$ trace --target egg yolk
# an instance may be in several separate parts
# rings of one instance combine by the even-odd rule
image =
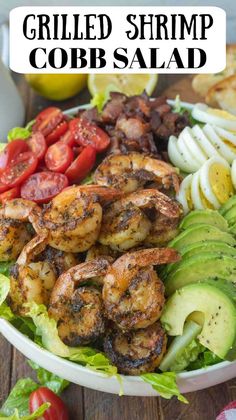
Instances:
[[[223,165],[219,164],[220,163],[216,163],[211,165],[209,169],[209,178],[211,187],[216,197],[221,204],[225,203],[233,193],[233,188],[231,178],[230,170]]]
[[[226,111],[213,108],[208,108],[207,111],[207,113],[215,116],[218,117],[228,120],[236,121],[236,116]]]
[[[204,208],[211,209],[215,209],[214,207],[207,199],[204,195],[202,191],[200,189],[200,196],[202,203],[204,206]]]
[[[221,138],[226,145],[235,153],[236,153],[236,146],[233,144],[228,140],[224,138]]]

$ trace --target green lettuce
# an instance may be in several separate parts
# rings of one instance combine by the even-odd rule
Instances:
[[[52,390],[54,393],[59,394],[69,385],[69,381],[59,377],[56,375],[48,371],[41,367],[37,364],[32,361],[28,361],[28,363],[32,369],[36,371],[37,377],[37,379],[40,385],[48,388]]]
[[[216,355],[214,353],[207,349],[205,349],[205,351],[200,354],[199,355],[197,359],[188,365],[188,369],[186,370],[194,370],[208,367],[209,366],[217,364],[223,361],[223,360]]]
[[[92,106],[97,107],[98,111],[101,112],[104,106],[110,98],[110,93],[113,92],[118,92],[120,91],[118,87],[117,86],[113,84],[109,84],[103,92],[98,92],[100,93],[95,94],[90,103],[91,103]]]
[[[192,117],[192,114],[190,109],[186,107],[183,106],[180,97],[180,95],[176,95],[174,106],[172,108],[172,112],[177,113],[181,115],[182,115],[185,113],[187,113],[191,126],[193,126],[197,124],[201,126],[202,125],[204,125]]]
[[[14,411],[12,414],[13,415],[8,416],[2,415],[0,413],[0,420],[8,419],[9,420],[35,420],[41,418],[41,417],[50,406],[50,403],[44,403],[33,413],[29,415],[21,416],[20,415],[18,410],[16,408]]]
[[[3,275],[9,276],[9,271],[12,266],[15,263],[12,261],[3,261],[5,262],[0,262],[0,274],[5,274]]]
[[[8,142],[10,142],[17,139],[25,139],[29,138],[32,132],[32,127],[35,122],[35,120],[31,120],[26,126],[27,127],[15,127],[13,128],[9,131],[7,136]]]
[[[148,373],[141,375],[141,378],[152,386],[152,388],[158,392],[160,396],[166,399],[169,399],[175,396],[179,399],[178,400],[184,403],[188,403],[187,399],[182,395],[181,395],[177,385],[176,382],[176,374],[173,372],[164,372],[160,374],[156,373]]]
[[[200,353],[204,352],[204,347],[200,344],[198,340],[192,340],[190,344],[182,351],[180,355],[176,357],[174,362],[170,367],[170,371],[176,372],[180,372],[186,369],[190,363],[196,361]]]

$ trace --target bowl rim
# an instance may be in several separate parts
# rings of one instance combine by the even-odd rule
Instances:
[[[9,332],[11,332],[27,345],[29,345],[31,348],[41,352],[50,359],[64,364],[64,366],[73,366],[77,369],[89,374],[100,377],[104,377],[104,373],[97,372],[85,366],[81,365],[62,357],[58,356],[46,349],[41,347],[25,335],[19,331],[8,321],[0,317],[0,331],[4,337],[2,330],[7,328]],[[177,379],[189,379],[200,376],[206,373],[210,373],[213,371],[221,370],[234,364],[236,361],[224,361],[214,365],[208,366],[198,369],[190,371],[185,371],[177,373]],[[92,107],[91,104],[86,104],[63,110],[63,113],[67,115],[72,115],[81,109],[88,109]],[[129,382],[135,382],[144,383],[139,376],[132,376],[120,374],[122,378]],[[181,104],[186,108],[190,110],[196,105],[190,103],[181,101]],[[175,104],[175,100],[167,99],[168,104],[173,106]]]

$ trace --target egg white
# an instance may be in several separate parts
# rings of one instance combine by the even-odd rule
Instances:
[[[187,196],[191,194],[191,184],[193,176],[194,175],[190,174],[185,178],[184,178],[180,186],[179,192],[176,194],[176,198],[179,203],[183,206],[183,209],[185,214],[192,210],[191,209],[187,200]]]
[[[192,111],[192,117],[201,122],[207,123],[233,131],[236,131],[236,116],[233,115],[227,112],[220,110],[216,110],[213,108],[208,107],[206,104],[199,103],[194,106],[194,107]]]

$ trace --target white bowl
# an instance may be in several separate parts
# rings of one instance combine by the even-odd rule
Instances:
[[[44,368],[73,383],[97,390],[115,394],[119,394],[120,389],[120,385],[115,377],[108,377],[72,362],[68,361],[53,354],[43,349],[21,333],[7,321],[0,319],[0,331],[5,338],[25,356],[37,363]],[[184,372],[177,375],[177,382],[180,389],[181,393],[186,393],[195,391],[210,387],[231,379],[236,376],[236,362],[228,362],[226,361],[210,367],[188,372]],[[123,383],[124,395],[137,396],[158,396],[157,392],[150,385],[146,383],[137,376],[126,376],[122,375]],[[65,112],[68,114],[72,114],[82,107],[77,107]],[[190,104],[186,104],[190,108],[193,106]],[[175,101],[169,101],[170,105]]]

